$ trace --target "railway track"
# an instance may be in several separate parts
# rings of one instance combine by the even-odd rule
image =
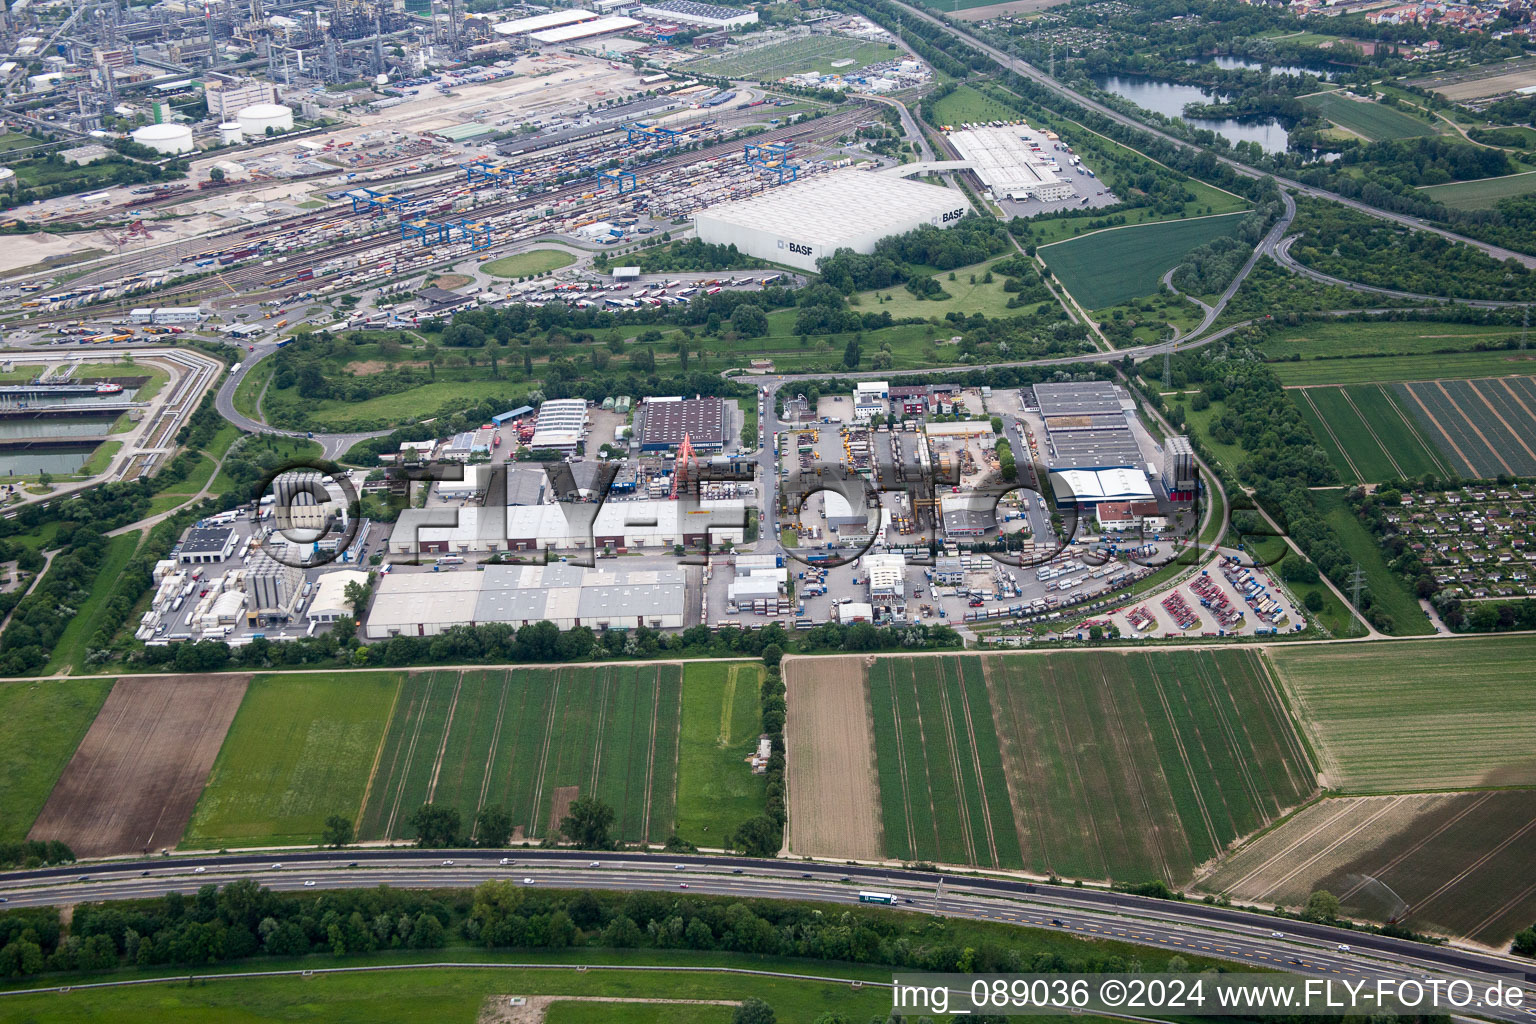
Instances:
[[[114,267],[71,280],[70,287],[106,283],[98,275],[111,274],[110,280],[118,280],[164,266],[166,261],[208,251],[210,245],[239,236],[239,243],[250,248],[272,243],[298,229],[320,222],[359,222],[379,215],[332,208],[278,221],[256,231],[231,230],[176,243],[166,249],[116,262]],[[204,279],[156,290],[158,305],[208,296],[239,295],[243,303],[271,298],[285,298],[314,287],[325,279],[318,276],[287,289],[265,289],[263,279],[273,276],[275,269],[247,262]],[[290,266],[299,261],[311,266],[356,256],[400,242],[394,220],[387,227],[313,250],[296,252],[283,257]],[[809,122],[787,126],[753,136],[754,142],[803,142],[835,133],[867,119],[869,111],[861,105]],[[492,203],[468,211],[481,221],[579,198],[593,190],[592,181],[585,179],[556,191]],[[123,312],[144,303],[141,295],[32,316],[29,323],[39,325]],[[735,152],[741,143],[732,139],[642,165],[645,173],[658,174],[701,161],[717,159]],[[432,201],[462,189],[455,172],[447,172],[444,178],[415,190],[398,192],[409,202]],[[570,212],[582,212],[587,206],[576,206]]]

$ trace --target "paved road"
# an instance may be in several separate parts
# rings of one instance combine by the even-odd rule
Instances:
[[[1291,246],[1302,236],[1295,235],[1283,239],[1274,249],[1272,255],[1281,266],[1294,273],[1325,284],[1334,285],[1358,292],[1377,294],[1411,300],[1437,303],[1460,304],[1478,308],[1495,309],[1531,305],[1527,302],[1457,298],[1416,293],[1353,282],[1329,275],[1306,266],[1295,260],[1290,253]]]
[[[1181,147],[1208,153],[1215,159],[1242,175],[1256,178],[1269,176],[1234,159],[1164,132],[1074,90],[1023,61],[1016,60],[967,31],[900,0],[892,0],[896,5],[917,19],[931,23],[987,54],[997,63],[1088,109],[1124,126],[1130,127]],[[1280,184],[1300,194],[1332,201],[1375,217],[1433,233],[1474,247],[1498,260],[1513,259],[1528,268],[1536,268],[1536,257],[1483,242],[1434,226],[1418,218],[1389,211],[1284,177],[1272,176]]]
[[[1427,945],[1197,903],[1162,901],[1103,891],[881,867],[768,861],[720,856],[662,856],[634,853],[600,854],[537,850],[508,850],[505,866],[498,855],[475,851],[351,850],[176,858],[169,867],[164,858],[0,874],[0,891],[14,907],[74,904],[82,901],[145,898],[248,877],[275,890],[302,891],[310,881],[318,888],[407,887],[469,887],[488,879],[531,880],[533,885],[625,891],[687,889],[706,894],[795,899],[851,905],[860,887],[894,894],[909,910],[1061,930],[1091,938],[1106,938],[1304,974],[1407,978],[1442,977],[1520,979],[1536,1002],[1536,974],[1515,959],[1456,947]],[[1487,1009],[1484,1015],[1506,1021],[1536,1022],[1536,1011]]]
[[[271,356],[277,349],[276,339],[268,339],[256,343],[243,357],[241,374],[228,377],[216,394],[216,408],[223,417],[246,433],[304,437],[304,432],[276,428],[240,413],[235,407],[233,399],[236,388],[258,362]],[[336,460],[358,441],[387,434],[389,430],[332,434],[316,433],[311,437],[322,446],[322,458]]]

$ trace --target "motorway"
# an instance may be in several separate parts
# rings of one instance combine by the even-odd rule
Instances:
[[[1300,194],[1335,202],[1368,215],[1439,235],[1450,240],[1467,244],[1498,260],[1514,259],[1527,268],[1536,269],[1536,257],[1473,239],[1435,226],[1418,218],[1381,209],[1327,190],[1306,185],[1293,179],[1267,174],[1220,153],[1169,134],[1080,93],[1025,62],[1015,59],[971,33],[901,0],[891,0],[895,5],[919,20],[929,23],[983,52],[996,63],[1101,116],[1179,147],[1208,153],[1215,159],[1240,174],[1251,178],[1272,177],[1279,184]]]
[[[1428,978],[1517,979],[1536,1004],[1536,972],[1512,958],[1453,947],[1428,945],[1198,903],[1155,900],[1123,894],[1010,880],[869,866],[770,861],[747,858],[509,849],[505,851],[362,849],[148,859],[0,874],[0,893],[12,907],[73,905],[85,901],[153,898],[169,892],[191,893],[201,886],[248,878],[277,891],[390,886],[408,888],[463,888],[491,879],[567,889],[590,888],[620,891],[687,891],[700,894],[852,904],[860,887],[894,894],[909,911],[1065,931],[1087,938],[1116,940],[1296,974],[1419,979]],[[1536,1022],[1536,1009],[1489,1008],[1481,1015],[1504,1021]]]

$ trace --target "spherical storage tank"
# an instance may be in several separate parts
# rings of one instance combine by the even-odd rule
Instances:
[[[220,123],[218,127],[221,144],[240,144],[243,140],[243,132],[240,123],[236,121]]]
[[[294,127],[292,108],[278,104],[265,103],[249,106],[239,111],[235,118],[246,136],[263,136],[269,127],[276,131],[287,131]]]
[[[135,129],[131,134],[133,141],[165,154],[179,154],[193,151],[194,147],[192,130],[189,126],[178,124],[162,123],[148,125]]]

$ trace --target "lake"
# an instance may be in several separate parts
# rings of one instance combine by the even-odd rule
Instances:
[[[1225,70],[1263,70],[1263,62],[1223,55],[1204,58],[1190,58],[1185,62],[1190,64],[1213,63]],[[1330,78],[1332,73],[1302,67],[1270,64],[1271,73],[1296,75],[1309,74],[1321,78]]]
[[[1145,109],[1171,117],[1177,117],[1194,127],[1209,130],[1233,142],[1257,142],[1266,153],[1284,153],[1288,146],[1288,133],[1279,123],[1272,120],[1266,121],[1244,122],[1233,119],[1186,118],[1182,112],[1186,104],[1217,102],[1220,97],[1197,86],[1168,82],[1139,76],[1117,75],[1095,75],[1093,80],[1101,89],[1128,100]]]

